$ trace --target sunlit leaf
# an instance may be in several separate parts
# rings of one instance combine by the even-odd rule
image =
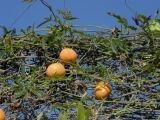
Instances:
[[[6,53],[11,54],[11,53],[13,49],[12,43],[12,39],[11,36],[7,35],[3,38],[5,39],[3,40]]]
[[[44,114],[44,112],[40,112],[37,116],[36,120],[41,120]]]
[[[78,102],[78,111],[77,112],[78,116],[78,120],[88,120],[90,113],[91,112],[87,109],[85,109],[82,103],[83,102]]]
[[[154,20],[150,23],[149,27],[151,29],[149,30],[156,31],[160,31],[160,23],[158,21]]]
[[[0,74],[4,74],[6,71],[7,70],[0,69]]]
[[[64,111],[59,115],[58,120],[67,120],[67,113],[68,112]]]
[[[85,109],[82,103],[80,101],[78,104],[78,120],[86,120],[85,111]]]

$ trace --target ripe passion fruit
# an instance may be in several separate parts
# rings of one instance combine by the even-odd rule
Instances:
[[[50,64],[47,68],[46,73],[48,77],[63,77],[65,75],[66,71],[64,67],[61,63],[54,63]]]
[[[95,89],[95,95],[96,99],[101,100],[102,100],[108,97],[111,91],[109,84],[105,84],[105,82],[103,81],[101,81],[97,83]]]
[[[77,54],[73,49],[69,48],[65,48],[60,52],[59,57],[60,59],[65,62],[71,64],[75,62],[77,58],[78,55]]]
[[[0,120],[5,120],[5,113],[1,108],[0,111]]]

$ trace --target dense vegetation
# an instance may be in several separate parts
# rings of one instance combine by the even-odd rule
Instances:
[[[17,34],[15,29],[9,30],[5,27],[1,27],[5,33],[0,38],[0,107],[5,110],[7,119],[16,119],[23,120],[40,119],[79,120],[84,120],[89,119],[93,120],[122,119],[160,119],[160,43],[160,25],[159,12],[157,12],[154,18],[148,17],[144,15],[138,15],[133,18],[135,25],[129,25],[126,19],[116,14],[110,12],[108,14],[118,20],[122,27],[118,28],[109,29],[99,26],[83,26],[87,28],[90,27],[92,30],[83,30],[77,26],[67,24],[67,21],[78,19],[71,15],[70,11],[65,11],[59,10],[59,14],[55,14],[51,7],[45,2],[42,0],[41,1],[51,12],[51,16],[41,23],[36,28],[30,26],[25,30],[22,29],[20,34]],[[66,47],[72,48],[78,53],[78,58],[75,64],[65,64],[65,68],[67,69],[67,73],[64,78],[58,77],[48,78],[45,72],[48,65],[54,62],[60,62],[64,64],[59,58],[60,51]],[[95,84],[100,80],[102,80],[109,84],[111,88],[111,93],[109,97],[104,100],[96,100],[94,94]]]

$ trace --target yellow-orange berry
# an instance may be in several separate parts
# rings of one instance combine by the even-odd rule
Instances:
[[[47,68],[46,73],[48,77],[59,77],[62,76],[60,77],[64,76],[66,71],[65,70],[64,66],[60,63],[54,63],[50,64]]]
[[[63,61],[67,63],[74,63],[76,60],[78,55],[77,54],[73,49],[69,48],[65,48],[60,52],[59,57],[62,61]]]

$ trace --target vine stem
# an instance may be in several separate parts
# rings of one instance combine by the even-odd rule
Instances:
[[[90,25],[72,25],[72,27],[93,27],[106,30],[110,31],[113,30],[102,26]]]

